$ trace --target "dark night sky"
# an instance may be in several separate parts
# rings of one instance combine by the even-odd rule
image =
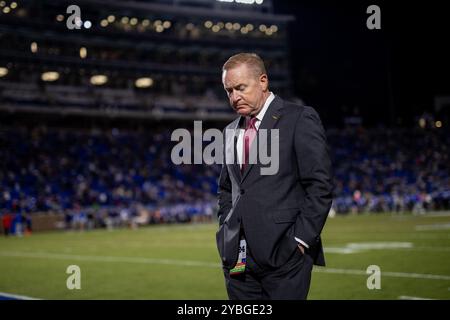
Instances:
[[[381,123],[410,125],[415,116],[419,116],[424,111],[434,111],[434,95],[450,95],[450,51],[444,41],[450,39],[450,12],[447,13],[442,2],[413,4],[402,1],[286,1],[274,0],[275,12],[296,15],[296,21],[290,24],[290,45],[293,64],[292,68],[296,94],[308,104],[318,109],[327,120],[335,123],[341,120],[343,115],[351,115],[358,109],[366,124],[374,125]],[[373,3],[381,8],[381,30],[370,30],[366,28],[367,7]],[[448,117],[448,111],[438,116]]]

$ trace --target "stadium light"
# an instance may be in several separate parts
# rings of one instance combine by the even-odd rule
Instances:
[[[171,26],[172,25],[170,21],[166,20],[168,21],[164,21],[163,26],[165,29],[169,29]]]
[[[435,122],[436,129],[437,128],[441,128],[442,126],[442,122],[438,120],[438,121]]]
[[[149,19],[145,19],[141,22],[142,26],[147,27],[150,25],[150,20]]]
[[[51,82],[55,81],[59,79],[59,73],[55,71],[50,71],[42,73],[41,78],[41,80],[47,82]]]
[[[105,84],[108,80],[108,77],[105,75],[95,75],[90,78],[90,80],[91,84],[96,85],[101,85]]]
[[[208,29],[212,27],[213,25],[212,21],[209,21],[209,20],[204,23],[205,28],[209,28]]]
[[[263,0],[216,0],[219,2],[224,2],[231,3],[233,2],[241,4],[252,4],[257,3],[255,4],[261,5],[263,2]]]
[[[36,42],[32,42],[30,48],[32,53],[36,53],[38,50],[38,46]]]
[[[138,19],[134,17],[130,19],[130,24],[133,26],[137,25],[138,21]]]
[[[11,9],[13,9],[17,8],[17,3],[16,2],[12,2],[10,5]]]
[[[108,20],[104,19],[102,20],[101,20],[100,24],[103,28],[104,27],[108,26]]]
[[[8,69],[4,67],[0,67],[0,77],[3,77],[7,75],[9,71],[8,70]]]
[[[11,10],[8,6],[3,8],[3,13],[8,14]]]
[[[426,120],[424,118],[420,118],[419,121],[419,125],[421,128],[425,128],[426,124]]]
[[[121,23],[124,24],[128,24],[129,20],[129,18],[125,16],[121,18]]]
[[[146,88],[150,87],[154,84],[154,80],[152,78],[148,77],[141,77],[143,78],[138,78],[135,82],[135,86],[138,88]]]
[[[81,47],[79,51],[80,58],[82,58],[82,59],[86,58],[87,54],[87,49],[85,47]]]
[[[88,29],[92,26],[92,23],[88,20],[86,20],[83,25],[84,25],[85,28]]]
[[[115,21],[115,16],[113,15],[109,15],[107,18],[107,22],[112,23]]]
[[[56,20],[59,22],[62,22],[64,20],[64,16],[61,14],[60,14],[56,16]]]
[[[6,2],[4,1],[0,1],[0,7],[4,7],[6,4]]]

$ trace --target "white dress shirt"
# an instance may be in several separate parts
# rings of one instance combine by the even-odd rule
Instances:
[[[273,100],[275,96],[271,91],[269,96],[266,100],[262,108],[258,114],[257,113],[256,118],[257,120],[255,124],[256,130],[258,130],[262,120],[270,104]],[[245,131],[245,129],[240,128],[238,134],[238,138],[236,147],[237,149],[237,158],[241,168],[242,168],[243,158],[243,138]]]

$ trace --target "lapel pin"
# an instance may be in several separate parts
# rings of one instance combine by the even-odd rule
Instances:
[[[278,120],[279,117],[274,115],[271,117],[276,120]]]

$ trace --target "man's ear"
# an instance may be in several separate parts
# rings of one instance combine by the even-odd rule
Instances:
[[[266,92],[268,89],[268,79],[267,74],[263,74],[259,76],[260,85],[261,85],[264,92]]]

